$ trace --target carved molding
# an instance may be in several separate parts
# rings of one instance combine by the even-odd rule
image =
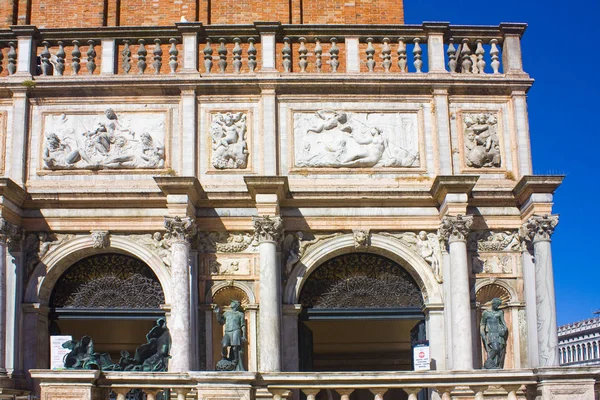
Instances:
[[[526,240],[531,241],[534,243],[542,240],[549,241],[558,223],[559,219],[558,215],[545,215],[541,216],[535,215],[528,219],[528,221],[521,226],[521,236]]]
[[[456,216],[444,216],[442,220],[441,225],[438,231],[438,235],[440,239],[446,242],[450,242],[458,240],[463,241],[467,239],[473,222],[473,216],[467,215],[458,215]]]
[[[265,216],[263,217],[253,217],[253,225],[255,229],[254,239],[259,243],[268,241],[275,242],[279,242],[283,233],[283,222],[281,217],[275,216]]]
[[[91,235],[93,242],[93,248],[98,249],[105,249],[109,247],[109,232],[107,231],[91,231]]]
[[[197,232],[197,228],[194,219],[187,217],[182,217],[176,216],[174,217],[165,217],[164,224],[165,228],[173,241],[182,241],[189,242],[195,236]]]

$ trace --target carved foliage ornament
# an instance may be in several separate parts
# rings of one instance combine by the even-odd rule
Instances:
[[[516,232],[506,231],[502,232],[486,231],[476,231],[469,234],[469,250],[473,251],[484,252],[516,251],[520,251],[520,246],[521,246],[519,234]]]
[[[247,127],[246,122],[246,114],[241,112],[235,113],[228,112],[226,113],[217,113],[212,115],[212,119],[210,127],[210,133],[212,141],[212,166],[217,169],[246,169],[248,162],[248,153],[246,138]]]
[[[198,250],[202,253],[213,253],[217,252],[224,253],[230,253],[241,252],[247,249],[252,243],[253,239],[253,235],[249,233],[237,232],[208,232],[210,233],[203,232],[199,232],[198,237]]]
[[[473,216],[467,215],[459,215],[455,216],[444,216],[442,220],[441,225],[438,231],[438,234],[441,240],[447,241],[460,240],[466,240],[469,234],[473,221]]]
[[[271,241],[278,242],[282,236],[283,230],[283,222],[281,218],[276,216],[265,216],[263,217],[253,217],[253,225],[255,229],[255,233],[254,238],[259,243],[267,241]]]
[[[498,136],[498,119],[496,114],[490,113],[471,113],[467,114],[463,114],[463,121],[465,161],[467,166],[475,168],[497,168],[501,167],[501,159],[500,144]]]
[[[558,215],[545,215],[541,216],[535,215],[528,219],[528,221],[521,226],[521,236],[525,239],[534,242],[541,240],[550,240],[556,226],[557,226],[559,219]]]
[[[184,241],[188,242],[195,236],[197,232],[197,228],[194,219],[187,217],[182,217],[177,216],[173,217],[165,217],[164,225],[168,233],[174,241]]]

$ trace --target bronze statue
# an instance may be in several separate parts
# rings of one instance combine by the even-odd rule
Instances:
[[[225,330],[222,341],[222,358],[217,364],[216,369],[222,371],[245,371],[242,360],[243,354],[243,343],[247,342],[246,333],[246,326],[244,312],[242,311],[240,302],[236,300],[231,300],[231,311],[225,311],[222,315],[218,306],[214,309],[217,320],[221,325],[225,325]]]
[[[83,336],[80,341],[74,340],[70,340],[62,344],[62,347],[71,350],[71,351],[64,356],[63,363],[65,369],[71,369],[102,370],[112,365],[112,361],[110,357],[107,353],[98,353],[94,352],[93,340],[88,336]]]
[[[504,361],[506,352],[506,342],[508,335],[508,329],[504,317],[504,312],[498,309],[503,301],[497,297],[492,300],[492,310],[485,310],[482,314],[480,325],[480,332],[485,349],[487,353],[487,358],[483,366],[484,369],[502,369],[504,365]]]

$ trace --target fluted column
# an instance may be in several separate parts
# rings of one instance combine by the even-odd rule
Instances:
[[[558,215],[552,215],[538,216],[534,215],[522,226],[522,236],[533,243],[535,274],[535,285],[536,301],[539,366],[544,367],[559,366],[555,295],[551,249],[551,237],[558,222]]]
[[[283,231],[283,224],[280,217],[265,217],[254,217],[253,221],[255,232],[255,238],[259,244],[260,266],[260,279],[259,326],[259,336],[258,340],[259,346],[259,371],[264,372],[281,371],[281,313],[280,282],[281,276],[278,263],[277,251],[278,243]]]
[[[165,217],[165,227],[172,237],[171,246],[171,285],[173,296],[171,302],[171,316],[168,328],[172,337],[171,358],[169,372],[188,372],[191,367],[191,356],[193,352],[190,323],[192,316],[190,305],[190,285],[189,272],[190,266],[189,255],[191,238],[197,233],[194,219],[187,217]]]
[[[473,370],[472,322],[471,313],[470,288],[467,255],[467,239],[474,217],[458,215],[459,216],[444,216],[439,231],[439,236],[448,243],[450,262],[451,304],[451,329],[453,341],[452,352],[452,370]]]

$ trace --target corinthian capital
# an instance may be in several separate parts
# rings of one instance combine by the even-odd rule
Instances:
[[[527,222],[522,225],[520,232],[522,238],[534,242],[541,240],[549,240],[554,231],[554,230],[558,223],[558,215],[542,215],[544,216],[534,215],[527,220]]]
[[[281,218],[276,216],[265,216],[263,217],[253,217],[253,223],[255,231],[254,236],[259,243],[267,241],[271,241],[278,242],[283,232],[283,223]]]
[[[441,225],[438,231],[438,235],[442,241],[448,242],[458,240],[466,240],[469,234],[471,226],[473,222],[473,216],[468,216],[458,215],[456,216],[444,216],[442,220]]]
[[[0,218],[0,242],[5,244],[9,244],[9,246],[14,248],[18,244],[20,244],[21,240],[20,229],[15,225],[9,222],[5,218]]]
[[[181,218],[181,217],[176,216],[174,217],[165,217],[164,225],[167,231],[171,235],[172,240],[177,241],[184,241],[188,242],[195,236],[197,232],[197,228],[195,222],[192,218],[188,217]]]

